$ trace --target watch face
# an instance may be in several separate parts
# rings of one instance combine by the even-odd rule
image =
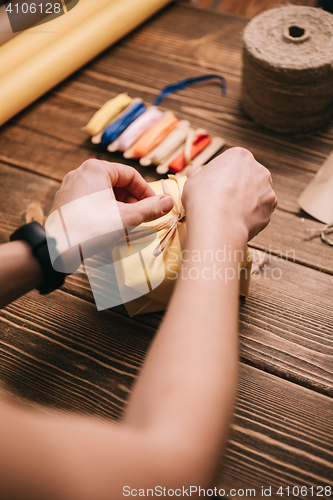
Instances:
[[[0,7],[4,5],[13,33],[17,33],[28,29],[33,26],[45,24],[60,16],[65,15],[79,3],[79,0],[36,0],[32,1],[22,0],[18,0],[8,1],[0,0]]]

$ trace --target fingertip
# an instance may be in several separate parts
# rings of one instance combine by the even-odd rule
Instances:
[[[161,195],[159,199],[162,210],[162,213],[163,215],[168,213],[173,208],[174,204],[174,202],[170,195]]]

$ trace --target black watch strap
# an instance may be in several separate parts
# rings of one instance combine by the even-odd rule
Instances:
[[[41,294],[47,294],[59,288],[64,284],[65,278],[65,274],[56,271],[53,267],[51,262],[45,229],[37,222],[35,221],[18,228],[10,237],[10,241],[23,240],[27,242],[31,246],[33,255],[36,257],[40,264],[45,278],[45,283],[38,288]],[[55,240],[53,240],[53,241],[55,245]]]

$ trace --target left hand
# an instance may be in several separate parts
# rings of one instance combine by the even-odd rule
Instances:
[[[78,245],[84,244],[82,252],[86,258],[115,245],[125,234],[125,228],[138,226],[143,222],[151,221],[164,215],[172,209],[174,202],[170,196],[162,195],[156,195],[152,189],[136,170],[129,166],[97,160],[88,160],[77,169],[68,173],[64,178],[61,186],[56,195],[49,217],[46,222],[46,229],[48,236],[54,237],[57,242],[57,251],[62,257],[64,266],[61,271],[69,274],[79,267],[78,254]],[[71,245],[69,250],[68,239]]]
[[[75,170],[69,172],[64,178],[61,186],[59,190],[56,194],[54,202],[50,212],[51,213],[72,201],[90,194],[105,190],[109,188],[113,191],[113,196],[118,202],[118,208],[124,227],[131,226],[136,226],[142,223],[154,220],[168,213],[173,208],[173,200],[168,196],[164,195],[156,196],[153,190],[138,172],[138,171],[129,166],[95,159],[90,159],[85,162]],[[98,218],[101,214],[96,213],[91,216]]]

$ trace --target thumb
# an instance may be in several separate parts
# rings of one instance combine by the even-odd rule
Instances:
[[[146,198],[137,202],[131,203],[118,203],[119,210],[124,227],[133,226],[137,226],[143,222],[148,222],[156,219],[168,213],[174,207],[174,201],[169,195],[159,195]]]

